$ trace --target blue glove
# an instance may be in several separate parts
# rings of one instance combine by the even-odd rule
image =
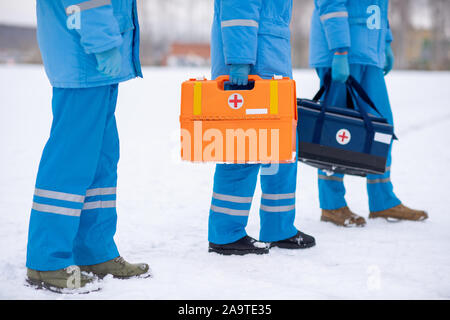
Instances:
[[[247,64],[232,64],[230,67],[230,72],[229,74],[230,78],[230,82],[235,85],[247,85],[248,81],[248,76],[250,72],[250,69],[251,65]]]
[[[348,59],[348,52],[346,48],[342,48],[344,49],[338,49],[334,54],[332,64],[332,79],[333,81],[342,82],[346,82],[350,74],[350,69]]]
[[[386,43],[385,56],[386,56],[384,68],[384,75],[386,75],[393,69],[394,61],[394,54],[392,49],[390,43]]]
[[[97,65],[97,70],[102,73],[106,75],[111,77],[115,77],[119,75],[121,71],[122,63],[122,57],[119,49],[117,47],[106,51],[95,54],[97,61],[98,67]]]

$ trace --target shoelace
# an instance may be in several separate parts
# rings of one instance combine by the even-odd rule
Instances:
[[[116,262],[121,264],[125,264],[125,261],[123,257],[120,256],[116,258],[115,257],[114,262]]]
[[[72,265],[67,267],[66,266],[65,271],[69,274],[70,274],[80,269],[79,268],[79,267],[75,265]]]

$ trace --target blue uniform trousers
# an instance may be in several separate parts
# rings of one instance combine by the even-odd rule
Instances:
[[[393,125],[393,118],[384,77],[383,70],[374,66],[355,64],[350,64],[350,73],[361,85],[370,97],[381,114]],[[391,151],[387,160],[387,169],[384,175],[374,175],[372,174],[367,176],[367,188],[369,203],[369,208],[370,212],[385,210],[393,207],[401,203],[394,193],[392,184],[390,179],[391,159]],[[343,181],[344,174],[338,174],[328,175],[319,169],[318,179],[320,207],[323,209],[332,210],[347,206],[345,199],[345,189]],[[347,103],[346,88],[344,84],[333,82],[327,94],[327,100],[329,104],[338,107],[346,107]],[[316,68],[317,72],[322,82],[325,75],[330,69],[328,68]]]
[[[245,228],[247,224],[250,209],[259,171],[261,170],[260,178],[262,193],[260,208],[260,231],[259,240],[267,242],[282,240],[292,237],[298,232],[294,226],[295,212],[295,197],[297,174],[297,162],[287,164],[275,164],[271,166],[258,164],[216,164],[212,201],[209,218],[209,231],[208,238],[210,242],[217,244],[227,244],[238,240],[246,235]]]
[[[53,121],[50,135],[43,152],[36,180],[36,186],[30,220],[27,251],[27,268],[43,271],[57,270],[72,265],[89,265],[104,262],[119,256],[113,237],[115,233],[117,220],[116,207],[117,164],[119,159],[119,139],[114,115],[118,91],[118,84],[105,86],[79,89],[53,88],[53,97],[52,101]]]

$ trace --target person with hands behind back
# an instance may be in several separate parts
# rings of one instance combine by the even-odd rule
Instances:
[[[149,267],[146,263],[130,264],[120,256],[113,238],[116,230],[117,215],[116,209],[117,165],[119,158],[119,141],[115,118],[115,111],[118,92],[118,83],[137,77],[142,77],[139,59],[139,27],[135,0],[37,0],[37,36],[46,72],[53,89],[52,109],[53,121],[49,138],[44,149],[38,170],[29,226],[27,253],[27,280],[34,285],[59,290],[80,288],[94,282],[95,276],[102,277],[109,274],[121,278],[126,278],[149,275]]]

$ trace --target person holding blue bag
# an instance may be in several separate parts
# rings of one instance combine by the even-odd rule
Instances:
[[[214,179],[214,185],[209,217],[209,251],[227,255],[261,254],[268,253],[268,246],[295,249],[307,248],[315,245],[315,239],[294,227],[297,173],[297,162],[274,165],[278,167],[274,171],[265,165],[255,164],[217,164]],[[292,13],[292,0],[215,0],[211,43],[212,79],[228,74],[232,85],[247,85],[249,74],[255,74],[265,79],[271,79],[275,74],[292,78],[290,35],[289,25]],[[262,193],[260,209],[260,228],[259,242],[248,236],[245,230],[257,180],[260,171]]]
[[[56,290],[81,288],[95,281],[93,274],[100,277],[110,274],[116,277],[125,278],[149,275],[149,266],[145,264],[130,264],[120,256],[113,238],[116,230],[117,215],[116,207],[117,167],[119,156],[119,139],[114,115],[118,92],[118,83],[137,77],[142,77],[139,59],[139,27],[135,0],[37,0],[37,36],[46,72],[53,89],[52,109],[53,121],[49,138],[44,149],[38,170],[29,226],[27,253],[27,279],[31,284]]]
[[[388,20],[388,0],[315,0],[315,9],[312,16],[310,42],[310,65],[315,68],[323,85],[326,74],[331,71],[332,82],[326,93],[327,104],[338,107],[344,107],[348,106],[346,82],[351,74],[366,92],[382,115],[393,126],[393,118],[384,77],[390,72],[394,64],[394,56],[391,45],[393,39]],[[390,178],[391,162],[391,154],[388,155],[386,173],[379,175],[367,175],[367,189],[369,201],[370,218],[381,218],[401,220],[423,220],[429,218],[425,211],[411,209],[403,205],[394,192]],[[363,217],[354,213],[349,209],[345,200],[345,189],[343,181],[344,175],[340,174],[329,174],[319,169],[318,178],[320,206],[322,210],[321,220],[328,221],[341,226],[363,226],[367,223]]]

